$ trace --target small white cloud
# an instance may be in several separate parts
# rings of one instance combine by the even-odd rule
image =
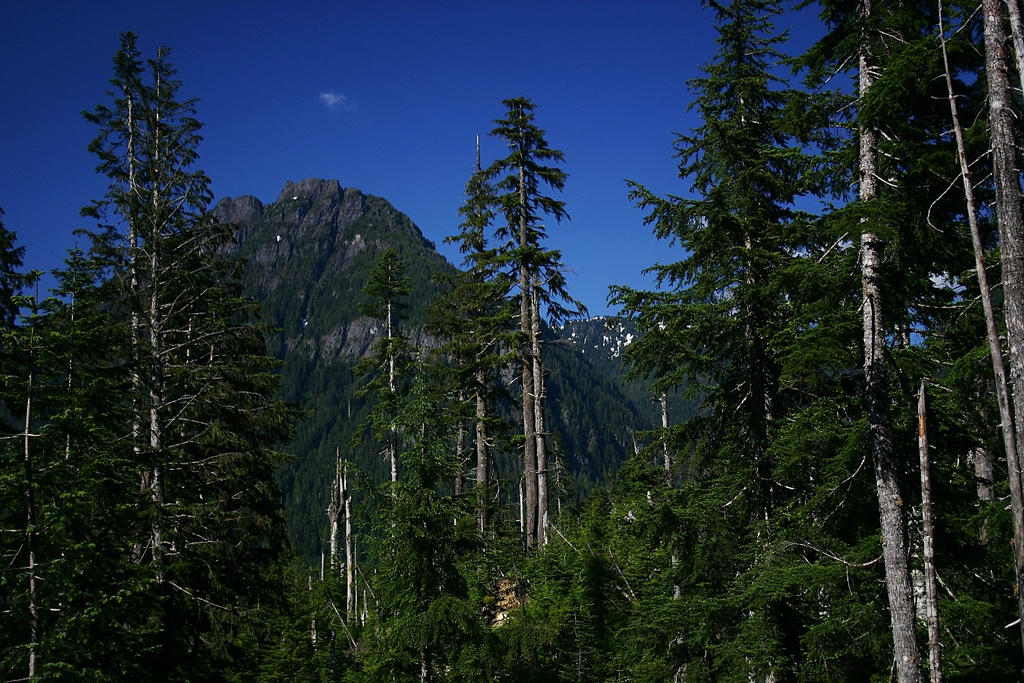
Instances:
[[[319,98],[322,103],[330,110],[341,109],[347,111],[352,111],[356,109],[356,103],[344,94],[337,93],[331,91],[320,93]]]

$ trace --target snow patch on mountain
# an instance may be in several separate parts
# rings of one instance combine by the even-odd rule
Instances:
[[[630,321],[612,316],[599,316],[582,320],[573,320],[555,328],[560,338],[569,342],[584,356],[595,356],[607,359],[619,359],[623,352],[637,337],[634,324]]]

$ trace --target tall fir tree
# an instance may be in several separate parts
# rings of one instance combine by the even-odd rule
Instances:
[[[680,178],[691,181],[694,198],[661,197],[634,183],[631,197],[644,209],[657,237],[674,242],[686,252],[684,260],[652,267],[662,291],[649,292],[613,287],[613,298],[638,324],[641,335],[625,352],[634,374],[651,378],[653,394],[684,388],[701,406],[698,415],[656,439],[658,450],[674,450],[678,491],[665,496],[675,507],[679,526],[665,541],[677,561],[664,569],[676,576],[678,597],[695,618],[682,625],[675,668],[717,677],[776,677],[794,669],[802,656],[800,643],[805,627],[792,614],[803,588],[784,563],[768,562],[785,547],[784,522],[794,486],[780,475],[776,440],[801,400],[781,378],[795,348],[789,339],[795,314],[794,272],[808,256],[810,221],[794,207],[800,197],[811,190],[811,160],[804,151],[793,112],[807,101],[777,77],[784,59],[778,48],[785,38],[774,31],[773,20],[782,10],[778,1],[705,2],[716,20],[718,52],[701,77],[690,82],[702,126],[676,139]]]
[[[17,245],[17,235],[0,221],[0,326],[0,353],[3,359],[2,390],[0,397],[0,433],[3,437],[4,447],[0,452],[0,529],[0,554],[6,567],[18,570],[0,573],[0,585],[3,589],[0,601],[0,627],[5,635],[0,642],[0,660],[5,677],[13,677],[16,672],[27,673],[29,669],[28,658],[36,643],[30,632],[31,616],[26,606],[27,585],[22,568],[21,550],[26,534],[31,533],[23,516],[25,487],[19,465],[21,461],[13,444],[19,431],[18,408],[22,403],[13,390],[18,386],[26,357],[14,332],[20,310],[18,297],[24,278],[20,270],[23,264],[24,247]]]
[[[505,142],[509,155],[492,163],[485,172],[485,178],[494,183],[498,204],[504,220],[497,228],[502,261],[516,281],[519,310],[519,335],[517,351],[519,357],[522,400],[520,405],[523,424],[525,539],[527,550],[546,543],[548,530],[547,475],[547,435],[544,428],[544,370],[539,348],[541,332],[539,308],[542,304],[551,318],[556,320],[585,313],[585,307],[567,294],[560,251],[544,248],[542,243],[546,235],[545,216],[558,222],[568,218],[564,202],[543,194],[543,186],[555,191],[563,190],[567,174],[552,164],[565,161],[563,153],[548,146],[544,131],[535,124],[534,105],[528,98],[518,97],[502,101],[506,108],[505,118],[496,120],[491,135]]]
[[[920,680],[922,664],[915,625],[914,584],[921,544],[912,503],[917,459],[910,433],[916,384],[925,376],[944,386],[950,377],[948,368],[963,361],[946,356],[965,352],[962,342],[973,350],[984,334],[952,343],[951,332],[965,329],[961,281],[968,282],[973,260],[969,234],[964,229],[964,198],[951,191],[961,171],[949,132],[949,109],[936,3],[820,3],[827,34],[802,57],[815,88],[839,71],[847,71],[854,79],[856,98],[829,113],[826,124],[839,133],[828,142],[827,172],[831,175],[832,198],[847,204],[824,215],[821,225],[839,241],[825,259],[859,275],[858,291],[848,288],[843,303],[831,306],[848,314],[855,303],[859,320],[860,378],[843,391],[849,398],[859,391],[860,405],[844,401],[851,425],[862,431],[874,477],[874,495],[878,512],[877,541],[881,544],[892,651],[899,680]],[[979,109],[977,38],[972,6],[952,3],[945,6],[963,22],[951,50],[953,77],[964,76],[956,88],[964,94],[956,104],[966,115],[976,119]],[[931,444],[933,467],[961,467],[956,440]],[[966,552],[964,537],[950,536],[947,548],[947,577],[954,578],[957,552]],[[872,541],[867,528],[859,531],[861,548]],[[968,490],[950,488],[947,496],[961,500]],[[955,433],[966,425],[949,422],[941,427]],[[948,465],[936,455],[947,451],[957,466]],[[828,379],[804,364],[803,375]],[[980,126],[969,132],[977,146]],[[976,318],[968,325],[978,334]]]
[[[276,562],[284,543],[281,513],[273,472],[278,460],[272,447],[290,434],[291,412],[274,399],[275,363],[265,352],[262,327],[254,323],[255,305],[241,294],[239,265],[223,258],[223,246],[233,237],[230,226],[216,224],[206,214],[211,195],[207,176],[196,168],[201,129],[192,100],[179,100],[179,83],[165,47],[143,69],[134,34],[124,34],[114,62],[112,101],[85,115],[100,131],[90,148],[99,158],[98,170],[110,180],[106,196],[82,211],[100,224],[94,234],[93,252],[108,259],[118,288],[117,310],[124,311],[128,332],[131,421],[128,430],[145,500],[137,510],[149,530],[135,539],[135,560],[148,567],[157,586],[152,595],[152,613],[160,628],[160,646],[152,663],[187,677],[230,665],[244,668],[244,654],[259,637],[261,609],[277,595]]]
[[[1,316],[0,320],[5,328],[10,328],[14,324],[17,313],[17,307],[14,302],[14,296],[20,291],[23,280],[23,276],[19,271],[23,264],[24,246],[18,246],[16,233],[6,228],[2,220],[4,213],[0,207],[0,312]]]

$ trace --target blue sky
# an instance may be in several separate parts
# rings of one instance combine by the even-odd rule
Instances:
[[[658,193],[687,194],[689,186],[677,177],[671,144],[674,133],[700,124],[687,109],[692,97],[685,85],[714,54],[713,17],[694,0],[643,2],[582,1],[309,3],[231,2],[38,2],[9,3],[0,26],[0,90],[6,94],[0,117],[4,153],[0,167],[0,200],[5,224],[27,248],[26,266],[48,270],[60,265],[78,227],[89,227],[77,210],[103,194],[105,183],[86,147],[96,132],[80,115],[105,100],[120,31],[135,31],[144,57],[166,44],[183,83],[182,96],[199,98],[198,116],[205,123],[200,166],[211,176],[216,197],[251,194],[266,202],[275,200],[286,181],[309,177],[338,178],[342,185],[384,197],[410,217],[453,263],[460,257],[441,241],[455,230],[466,181],[474,165],[474,135],[480,134],[485,165],[504,152],[488,134],[505,98],[522,95],[533,100],[550,145],[565,152],[567,222],[549,227],[551,247],[560,248],[570,271],[570,291],[598,315],[605,312],[609,284],[650,285],[640,271],[654,263],[678,260],[680,251],[655,240],[627,196],[625,179],[637,180]],[[779,26],[793,29],[799,48],[814,34],[810,14],[785,16]]]

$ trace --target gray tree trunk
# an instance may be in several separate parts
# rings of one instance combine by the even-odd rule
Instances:
[[[142,385],[139,369],[139,349],[140,323],[138,310],[133,306],[130,316],[131,369],[132,401],[132,443],[134,453],[137,459],[141,456],[141,448],[140,444],[142,419],[140,415],[139,399]],[[130,196],[134,199],[140,195],[136,173],[134,96],[125,89],[127,112],[126,126],[128,133],[126,141],[126,154],[128,158],[128,179]],[[130,290],[136,293],[139,289],[137,262],[139,245],[137,218],[131,211],[128,220],[128,242],[129,248],[128,261]],[[145,492],[148,485],[148,476],[144,473],[140,478],[141,491]]]
[[[330,564],[332,577],[336,574],[339,560],[338,542],[342,502],[341,497],[342,495],[340,449],[336,448],[336,463],[335,474],[331,481],[330,502],[327,509],[329,524]]]
[[[420,654],[420,675],[419,677],[420,683],[428,683],[432,680],[430,662],[429,652],[427,648],[422,648]]]
[[[537,499],[538,495],[537,482],[536,425],[533,378],[533,366],[530,341],[531,329],[531,275],[525,259],[525,255],[521,255],[519,269],[521,349],[522,413],[524,445],[524,455],[525,517],[523,521],[525,532],[525,545],[528,551],[537,545]],[[520,232],[519,237],[519,247],[524,250],[528,245],[526,214],[526,192],[524,176],[524,169],[519,167]]]
[[[310,625],[310,631],[311,643],[314,650],[316,650],[318,642],[316,616],[314,611],[311,616]],[[312,594],[312,579],[308,575],[307,580],[307,592]]]
[[[162,522],[164,508],[163,427],[160,414],[162,408],[163,364],[162,353],[163,319],[158,297],[161,280],[159,276],[161,264],[157,238],[145,245],[148,256],[149,281],[148,285],[149,303],[147,318],[149,341],[149,395],[148,399],[149,419],[149,448],[156,460],[150,478],[151,499],[157,508],[152,530],[152,550],[157,582],[162,583],[164,579],[163,558],[164,544]],[[157,139],[153,143],[153,166],[159,168],[161,162],[160,153],[160,131],[161,111],[158,106],[154,112],[157,124],[153,127]],[[161,203],[160,188],[154,183],[151,192],[151,221],[161,215]],[[154,92],[161,92],[161,74],[157,72]],[[160,231],[160,225],[152,225],[150,229],[154,236]]]
[[[549,509],[547,456],[543,404],[545,393],[541,349],[538,284],[535,277],[531,294],[531,346],[536,448],[537,494],[537,541],[540,546],[546,545],[548,541]]]
[[[918,430],[920,469],[922,497],[923,552],[926,599],[926,619],[928,630],[929,670],[931,683],[941,683],[942,677],[939,624],[934,553],[934,529],[927,430],[925,384],[923,379],[920,386],[918,409]]]
[[[988,85],[989,124],[993,175],[996,193],[996,213],[1000,237],[1004,310],[1009,350],[1010,374],[1013,390],[1013,415],[1024,415],[1024,229],[1020,204],[1021,194],[1013,131],[1015,121],[1009,77],[1009,64],[1001,2],[997,0],[983,0],[985,54]],[[1024,646],[1024,501],[1019,457],[1015,450],[1007,453],[1013,521],[1018,608],[1022,641]],[[1014,426],[1017,445],[1024,439],[1021,420],[1017,419]]]
[[[141,328],[139,310],[132,305],[130,316],[130,337],[131,355],[130,380],[132,389],[131,400],[131,423],[132,447],[136,460],[141,460],[142,446],[143,407],[141,397],[143,393],[143,385],[140,373],[140,346]],[[126,112],[126,154],[128,162],[128,184],[130,199],[129,207],[135,207],[134,203],[142,196],[137,177],[135,144],[136,122],[134,109],[135,103],[135,93],[130,91],[125,86]],[[139,229],[137,212],[130,208],[128,212],[128,254],[129,288],[132,293],[140,292],[139,269]],[[150,493],[152,474],[149,470],[142,470],[139,476],[139,489],[141,494]],[[133,554],[136,562],[142,562],[147,544],[140,539],[135,545]]]
[[[524,477],[520,478],[518,489],[519,497],[519,523],[521,536],[525,537],[525,513],[524,490]]]
[[[662,439],[663,453],[663,462],[667,484],[671,484],[672,480],[672,466],[673,464],[669,448],[668,441],[667,432],[669,424],[668,419],[668,408],[667,393],[662,392],[659,399],[661,410],[661,417],[663,433]]]
[[[150,473],[149,487],[151,500],[157,508],[152,528],[152,555],[156,571],[156,578],[159,583],[164,581],[163,561],[164,545],[162,522],[165,499],[164,493],[163,440],[163,428],[160,412],[162,405],[162,319],[158,299],[158,284],[155,279],[160,264],[155,245],[149,245],[149,269],[154,281],[149,284],[149,307],[147,321],[149,340],[150,370],[148,400],[149,418],[148,424],[149,438],[149,449],[157,461]],[[154,192],[154,205],[158,202]]]
[[[457,467],[454,480],[454,493],[456,497],[462,497],[464,492],[464,485],[465,481],[464,466],[465,460],[464,456],[465,446],[465,426],[461,419],[457,427],[456,450],[456,459]],[[460,404],[465,397],[460,396],[459,400]]]
[[[37,666],[37,645],[39,638],[39,609],[37,601],[36,578],[35,520],[34,479],[34,470],[31,449],[31,424],[34,371],[30,368],[27,378],[23,435],[24,499],[25,525],[24,545],[27,556],[27,567],[29,586],[29,597],[28,610],[30,643],[29,641],[27,666],[29,679],[35,678]]]
[[[477,503],[479,532],[486,533],[488,525],[488,506],[489,492],[488,451],[486,438],[486,401],[483,393],[484,379],[484,371],[478,371],[476,376],[477,386],[475,401],[476,405],[475,418],[476,472]]]
[[[1015,411],[1010,398],[1010,393],[995,314],[985,268],[984,255],[977,218],[977,212],[970,169],[966,154],[962,127],[958,116],[944,37],[944,27],[940,24],[940,36],[944,62],[947,91],[966,201],[980,295],[982,302],[1001,424],[1001,432],[1008,465],[1011,502],[1018,601],[1018,616],[1024,618],[1024,599],[1021,572],[1024,567],[1024,499],[1021,477],[1013,474],[1020,471]],[[979,453],[975,458],[975,469],[980,467],[988,483],[992,481],[992,464],[985,449],[976,449]],[[978,494],[984,501],[986,494],[991,499],[991,484],[984,485],[979,477]],[[1021,634],[1024,644],[1024,619],[1022,619]],[[939,9],[940,22],[942,18],[942,5],[940,0]],[[1004,271],[1004,289],[1008,283]],[[1011,0],[1010,4],[1016,7],[1016,0]],[[987,530],[982,528],[982,534],[987,536]]]
[[[389,427],[387,450],[390,466],[391,483],[398,482],[398,462],[397,427],[394,414],[392,415]],[[389,348],[388,359],[388,385],[392,398],[397,392],[395,359],[393,350]],[[391,300],[387,301],[386,328],[387,340],[392,340],[394,335],[393,324],[393,308]]]
[[[979,501],[989,503],[995,501],[995,494],[993,489],[994,477],[994,468],[991,455],[985,447],[980,446],[973,449],[972,454],[974,475],[976,482],[976,494]]]
[[[345,524],[345,560],[346,582],[346,619],[350,621],[354,612],[357,608],[356,604],[357,598],[355,579],[356,564],[355,549],[355,541],[352,530],[352,494],[347,483],[347,466],[343,466],[341,474],[341,493],[343,505]]]
[[[885,328],[882,294],[882,240],[866,226],[861,238],[861,264],[864,365],[870,446],[876,483],[883,551],[897,678],[902,683],[921,681],[920,658],[915,636],[914,611],[907,548],[904,515],[897,477],[897,468],[888,400]],[[859,130],[859,201],[871,202],[878,194],[877,163],[877,130],[863,124]],[[862,0],[862,33],[858,67],[858,91],[861,98],[865,97],[875,80],[874,65],[870,59],[866,32],[871,10],[871,0]]]

